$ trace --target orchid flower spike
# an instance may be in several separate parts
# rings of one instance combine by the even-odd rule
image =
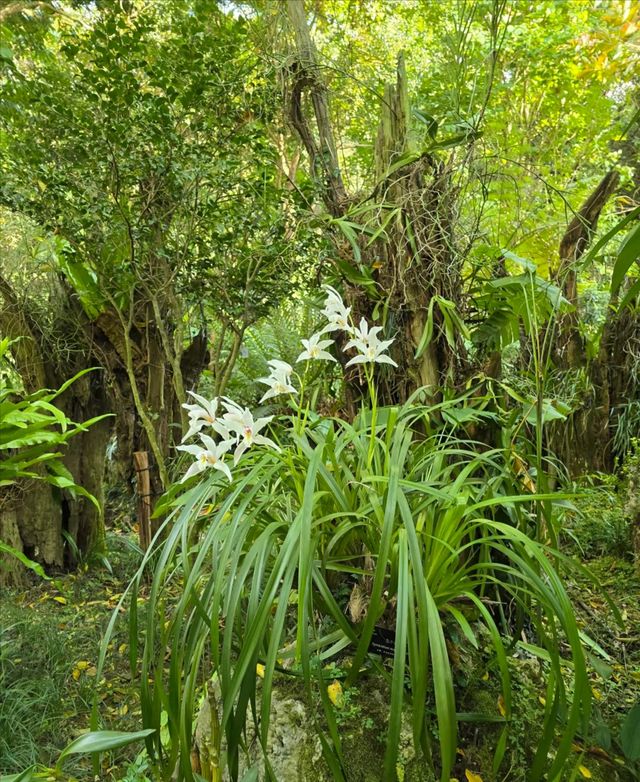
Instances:
[[[327,296],[322,313],[329,323],[320,333],[328,333],[337,330],[344,330],[350,333],[353,331],[349,318],[351,311],[351,307],[347,307],[338,292],[330,286],[324,286]]]
[[[270,387],[260,400],[260,403],[279,395],[289,393],[296,394],[297,390],[291,383],[291,375],[293,368],[286,362],[274,359],[268,362],[271,368],[271,372],[269,376],[264,378],[259,378],[258,382],[266,384]]]
[[[187,432],[183,437],[182,442],[186,441],[194,435],[198,433],[206,426],[212,427],[216,432],[224,437],[227,435],[227,430],[222,424],[217,414],[218,403],[218,399],[207,400],[205,397],[190,391],[189,393],[199,404],[183,404],[182,407],[187,410],[189,418],[189,427]]]
[[[224,422],[231,433],[237,435],[239,441],[234,453],[234,464],[236,464],[243,453],[253,445],[266,445],[278,451],[281,450],[274,441],[263,435],[258,433],[272,420],[273,416],[264,417],[254,420],[252,413],[247,407],[239,412],[241,413],[231,412],[224,416]]]

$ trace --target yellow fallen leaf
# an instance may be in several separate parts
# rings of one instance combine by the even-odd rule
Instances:
[[[588,779],[592,778],[592,774],[589,769],[582,765],[579,765],[579,770],[583,778]]]
[[[56,596],[52,598],[54,599],[53,600],[59,603],[59,604],[66,605],[67,601],[65,597],[61,596]]]
[[[95,666],[90,666],[86,671],[87,675],[90,676],[96,676],[97,672],[97,670]]]
[[[83,660],[76,662],[76,668],[81,671],[88,669],[90,664],[88,661]]]
[[[546,699],[542,696],[538,696],[538,699],[540,703],[542,706],[546,706]]]
[[[483,681],[488,681],[489,679],[489,673],[490,672],[486,671],[481,678],[482,678]]]
[[[81,673],[81,672],[77,667],[75,668],[74,668],[72,672],[72,676],[75,681],[78,681],[80,677]]]
[[[263,679],[264,679],[265,671],[265,666],[262,664],[258,663],[256,666],[256,672],[257,676]]]
[[[468,782],[483,782],[482,777],[478,774],[467,769],[466,771],[465,769],[465,775]]]
[[[507,711],[506,713],[506,708],[504,698],[502,694],[500,694],[497,701],[497,705],[499,712],[503,718],[504,716],[505,718]]]
[[[327,687],[327,692],[330,700],[337,708],[341,708],[344,702],[344,698],[342,686],[339,681],[335,680],[334,682]]]

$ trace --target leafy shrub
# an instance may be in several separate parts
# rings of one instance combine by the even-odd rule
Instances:
[[[601,485],[593,484],[581,487],[574,501],[576,510],[566,514],[562,532],[562,542],[578,552],[581,557],[590,559],[606,555],[611,555],[624,558],[630,556],[630,527],[621,489],[616,482],[607,481]]]
[[[53,403],[83,372],[65,383],[61,388],[53,392],[44,389],[32,394],[19,394],[15,388],[9,384],[7,376],[0,375],[0,486],[11,485],[21,478],[42,478],[58,488],[71,489],[93,499],[74,483],[73,478],[62,463],[62,448],[70,437],[84,430],[98,419],[93,419],[83,424],[74,424]],[[5,339],[0,342],[0,364],[6,355],[11,341]],[[36,470],[41,466],[43,471]]]
[[[634,556],[634,524],[640,516],[640,504],[638,488],[640,481],[640,445],[637,438],[632,438],[624,460],[621,465],[618,476],[601,474],[585,477],[576,498],[577,511],[566,515],[563,538],[577,549],[582,557],[591,558],[609,555],[630,559]]]

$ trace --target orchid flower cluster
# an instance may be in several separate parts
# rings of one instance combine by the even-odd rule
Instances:
[[[219,470],[231,481],[232,477],[229,467],[224,461],[224,455],[234,447],[234,465],[236,465],[243,453],[253,445],[263,445],[280,450],[274,441],[259,433],[272,420],[273,416],[255,419],[249,409],[241,407],[231,400],[225,397],[209,400],[193,392],[189,392],[198,404],[183,404],[189,415],[189,428],[182,443],[197,433],[201,441],[200,445],[181,445],[176,448],[197,457],[182,478],[183,482],[208,468]],[[201,431],[206,426],[210,427],[213,432],[221,439],[216,443],[212,437]],[[226,412],[220,415],[218,409],[220,403]]]
[[[232,482],[231,470],[223,457],[234,448],[233,462],[235,467],[244,452],[254,445],[263,445],[279,451],[279,446],[271,439],[259,433],[272,421],[273,415],[255,419],[249,408],[243,408],[227,397],[222,397],[211,400],[193,392],[189,392],[197,404],[183,404],[188,413],[189,425],[182,443],[198,434],[201,444],[179,445],[178,449],[196,457],[183,477],[182,482],[210,468],[220,471]],[[354,326],[351,319],[351,307],[347,307],[338,292],[330,286],[325,286],[326,298],[322,313],[327,322],[320,331],[301,341],[304,348],[295,363],[320,360],[336,362],[336,358],[327,350],[334,344],[334,340],[325,336],[343,330],[350,338],[342,350],[356,349],[357,353],[346,365],[383,363],[398,366],[386,353],[394,339],[380,340],[377,335],[383,330],[378,326],[370,327],[365,318],[361,318],[359,326]],[[261,404],[275,397],[287,394],[297,395],[298,391],[292,382],[294,368],[285,361],[273,359],[268,362],[270,374],[257,380],[268,388],[260,400]],[[207,427],[211,434],[203,432]],[[219,437],[217,442],[211,435]],[[220,405],[225,411],[219,412]]]

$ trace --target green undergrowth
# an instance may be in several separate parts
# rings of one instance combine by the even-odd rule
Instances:
[[[580,487],[576,497],[573,501],[575,511],[568,512],[565,516],[561,534],[565,550],[574,553],[576,557],[587,560],[605,556],[615,556],[622,560],[630,560],[632,548],[632,525],[626,508],[625,497],[626,485],[614,476],[597,476]]]
[[[3,589],[0,599],[0,774],[15,773],[36,762],[48,766],[54,764],[64,746],[88,729],[93,696],[96,685],[96,665],[100,642],[107,624],[121,594],[138,564],[138,556],[124,535],[109,534],[107,557],[112,572],[101,566],[45,581],[34,578],[28,586],[17,589]],[[139,725],[139,714],[133,694],[127,660],[128,650],[123,636],[114,638],[103,681],[98,683],[104,727],[116,730],[133,730]],[[108,781],[125,779],[134,748],[122,749],[112,757],[106,756],[100,778]],[[89,760],[82,758],[66,762],[65,771],[69,779],[87,780],[93,778]],[[144,777],[128,776],[132,782]]]
[[[110,534],[107,555],[112,571],[99,567],[46,582],[34,580],[27,589],[4,590],[0,602],[0,773],[14,773],[34,762],[53,764],[63,746],[88,728],[94,687],[98,684],[103,728],[135,731],[141,724],[137,695],[129,671],[125,615],[108,651],[104,680],[96,683],[97,654],[102,634],[139,561],[128,534]],[[587,565],[604,588],[596,587],[591,579],[573,571],[566,574],[569,592],[583,630],[594,641],[588,655],[594,706],[589,735],[577,737],[562,780],[594,779],[598,782],[637,782],[640,776],[625,759],[619,741],[622,721],[640,697],[640,580],[633,563],[623,556],[594,556],[600,550],[593,544]],[[537,741],[545,705],[545,663],[531,654],[525,644],[534,642],[525,629],[522,639],[509,656],[513,704],[505,758],[498,772],[493,769],[493,754],[502,729],[503,709],[500,680],[488,644],[476,650],[454,633],[449,633],[448,651],[454,675],[458,711],[462,713],[453,778],[462,782],[477,775],[485,782],[525,782]],[[352,782],[375,782],[386,742],[384,687],[379,680],[366,676],[356,687],[345,687],[335,711]],[[109,782],[152,782],[156,777],[138,744],[105,757],[99,778]],[[584,493],[576,503],[583,511],[595,504],[589,523],[596,527],[593,538],[610,534],[607,512],[622,513],[622,502],[599,488]],[[94,774],[86,758],[64,766],[69,779],[90,780]],[[408,758],[398,773],[406,782],[421,777],[415,758]],[[624,624],[617,623],[603,590],[619,608]],[[295,691],[294,679],[284,676],[281,685]],[[578,558],[578,549],[569,541],[565,548]],[[139,598],[139,610],[144,614],[144,588]],[[571,669],[564,670],[570,687]],[[320,703],[311,706],[321,716]],[[341,682],[339,666],[335,669],[336,679]]]
[[[610,556],[590,561],[589,568],[601,584],[601,589],[586,575],[571,573],[567,584],[580,626],[590,639],[587,655],[594,706],[588,734],[576,737],[572,745],[573,756],[565,765],[561,780],[597,780],[601,782],[631,782],[640,779],[640,770],[625,758],[620,742],[621,727],[630,710],[640,701],[640,580],[633,564]],[[492,767],[493,752],[500,733],[498,723],[466,721],[461,724],[457,764],[454,777],[465,781],[467,770],[479,774],[484,782],[525,782],[541,728],[546,694],[544,684],[547,664],[528,652],[533,639],[527,637],[525,630],[521,641],[515,646],[509,660],[513,701],[505,760],[497,773]],[[485,655],[457,646],[450,654],[457,658],[456,669],[460,711],[494,717],[501,713],[500,684]],[[622,617],[622,626],[617,622],[608,602],[607,595],[618,607]],[[572,669],[567,664],[563,669],[567,684],[571,689]]]

